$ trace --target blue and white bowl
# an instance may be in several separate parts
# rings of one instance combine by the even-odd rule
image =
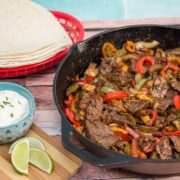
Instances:
[[[16,140],[25,135],[31,126],[32,125],[35,108],[35,103],[33,95],[25,88],[15,83],[4,82],[0,82],[0,91],[3,90],[9,90],[14,91],[25,97],[28,100],[29,104],[29,111],[25,117],[21,119],[17,122],[11,125],[6,126],[4,127],[0,127],[0,144],[2,144],[12,142]]]

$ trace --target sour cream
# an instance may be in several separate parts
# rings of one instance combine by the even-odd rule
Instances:
[[[1,91],[0,92],[0,127],[2,127],[14,124],[21,120],[28,114],[29,110],[29,103],[27,99],[25,97],[14,91],[7,90],[3,90]]]

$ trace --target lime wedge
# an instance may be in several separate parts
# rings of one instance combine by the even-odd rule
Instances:
[[[45,150],[45,146],[44,145],[39,139],[31,137],[25,137],[27,138],[22,138],[16,141],[11,145],[9,150],[8,153],[11,154],[13,149],[17,143],[23,139],[27,139],[29,142],[29,147],[32,148],[36,148],[40,149]]]
[[[54,165],[52,160],[48,154],[44,151],[40,149],[34,148],[30,148],[29,151],[29,162],[43,171],[49,174],[51,174],[54,168]]]
[[[11,161],[13,166],[18,173],[28,175],[28,171],[29,157],[29,141],[26,139],[22,139],[21,141],[17,142],[17,143],[13,149],[11,155]]]

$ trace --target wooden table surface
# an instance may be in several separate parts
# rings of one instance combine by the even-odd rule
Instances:
[[[0,79],[0,81],[16,82],[24,86],[30,90],[35,97],[36,107],[35,117],[34,120],[35,124],[42,128],[47,133],[55,138],[60,141],[61,131],[61,118],[58,112],[53,99],[52,89],[52,85],[56,67],[51,68],[46,70],[38,73],[16,78],[4,79]],[[115,180],[118,179],[127,179],[131,178],[136,179],[149,179],[153,178],[162,179],[180,179],[180,177],[176,175],[177,176],[165,177],[156,177],[138,174],[119,169],[111,169],[107,170],[100,167],[95,166],[85,161],[82,168],[75,176],[70,179],[73,180],[83,180],[102,179],[100,180],[111,179]],[[165,18],[149,19],[133,20],[99,21],[84,21],[82,22],[84,26],[85,30],[85,39],[91,36],[100,32],[105,28],[110,28],[123,26],[137,24],[180,24],[180,17],[176,17],[174,18]]]

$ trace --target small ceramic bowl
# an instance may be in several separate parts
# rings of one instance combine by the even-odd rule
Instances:
[[[35,105],[34,98],[30,92],[25,88],[15,83],[4,82],[0,82],[0,91],[3,90],[11,90],[16,92],[23,96],[28,100],[29,104],[29,111],[25,117],[17,122],[11,125],[6,126],[4,127],[0,127],[0,144],[2,144],[12,142],[16,140],[25,135],[31,126],[32,125],[35,108]]]

